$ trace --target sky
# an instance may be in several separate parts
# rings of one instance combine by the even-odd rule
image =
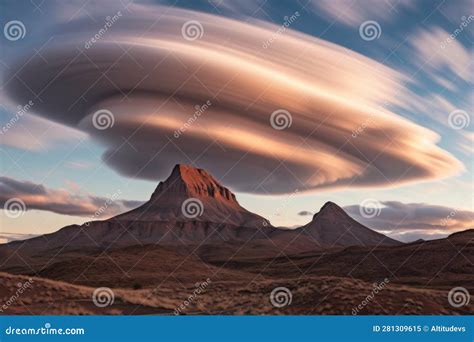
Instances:
[[[51,1],[43,2],[7,0],[1,3],[0,108],[0,242],[56,231],[66,225],[101,219],[129,210],[148,200],[158,182],[167,178],[176,162],[204,168],[235,193],[242,206],[269,219],[274,226],[295,227],[307,223],[325,202],[332,201],[343,207],[351,216],[370,227],[402,241],[439,238],[474,226],[473,201],[473,67],[474,9],[471,1],[382,0],[212,1]]]

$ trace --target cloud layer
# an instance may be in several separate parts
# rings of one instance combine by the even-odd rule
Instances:
[[[372,209],[365,209],[359,205],[355,205],[344,207],[344,210],[355,219],[369,227],[377,229],[377,230],[394,232],[421,231],[435,232],[447,234],[456,231],[474,228],[474,212],[465,210],[436,205],[431,205],[423,203],[404,203],[396,201],[388,201],[386,202],[381,202],[379,208],[372,206]]]
[[[101,33],[102,25],[91,25],[89,16],[79,14],[69,21],[62,16],[37,28],[30,39],[40,41],[47,41],[49,32],[54,32],[54,37],[41,49],[41,56],[32,54],[31,46],[9,48],[10,68],[5,73],[4,92],[10,103],[26,103],[34,97],[34,114],[88,133],[107,148],[103,158],[105,163],[123,175],[150,180],[163,180],[175,163],[191,163],[206,169],[237,191],[252,193],[282,193],[353,187],[388,187],[410,182],[447,177],[463,170],[462,163],[436,145],[439,135],[400,117],[381,106],[386,103],[399,104],[406,91],[403,75],[366,57],[331,43],[288,30],[282,33],[277,26],[264,23],[249,24],[192,11],[132,4],[127,12],[118,3],[91,11],[98,17],[123,12],[110,28]],[[94,113],[103,108],[112,113],[110,128],[101,130],[94,125]],[[271,125],[272,112],[283,109],[292,125],[280,130]],[[197,35],[185,30],[191,20]],[[91,45],[92,37],[100,37]]]
[[[105,218],[122,213],[139,206],[143,202],[127,200],[121,200],[117,198],[121,193],[119,190],[114,194],[109,197],[101,197],[90,195],[75,195],[63,189],[49,189],[40,184],[36,184],[32,182],[16,180],[8,177],[0,177],[0,209],[9,210],[19,209],[20,210],[39,210],[48,211],[60,214],[76,216],[88,216],[92,219]]]
[[[406,0],[386,0],[382,1],[376,0],[355,0],[351,1],[343,0],[312,0],[311,3],[317,11],[320,11],[325,14],[335,21],[350,26],[357,27],[363,22],[375,18],[389,21],[397,18],[399,11],[406,8],[413,9],[416,5],[414,1]]]
[[[38,235],[36,234],[26,234],[6,233],[2,233],[4,232],[0,233],[0,244],[3,244],[8,243],[12,241],[20,240],[24,240],[32,238]]]

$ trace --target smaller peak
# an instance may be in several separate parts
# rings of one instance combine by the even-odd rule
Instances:
[[[321,207],[320,211],[313,216],[313,220],[317,217],[322,215],[331,214],[339,214],[347,215],[343,209],[340,206],[333,202],[329,201],[328,201]]]
[[[331,201],[327,201],[321,208],[321,210],[325,209],[326,208],[340,208],[337,204]]]
[[[345,212],[340,206],[333,202],[329,201],[328,201],[321,207],[320,212],[330,211]]]

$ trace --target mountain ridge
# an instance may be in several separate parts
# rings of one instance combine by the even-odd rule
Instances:
[[[333,202],[327,202],[308,224],[294,229],[283,229],[272,226],[268,220],[241,207],[235,195],[205,170],[178,164],[173,169],[169,177],[158,184],[149,201],[135,209],[105,220],[88,222],[82,225],[69,225],[55,232],[23,241],[11,242],[0,246],[0,256],[7,258],[14,254],[20,264],[29,259],[34,263],[34,256],[47,254],[53,251],[66,254],[72,251],[79,252],[83,250],[104,250],[139,245],[155,244],[166,246],[183,246],[228,243],[259,245],[260,250],[266,249],[276,253],[283,252],[293,254],[312,250],[353,246],[397,245],[401,243],[366,227],[351,218],[343,209]]]

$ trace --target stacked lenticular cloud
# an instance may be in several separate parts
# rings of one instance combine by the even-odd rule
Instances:
[[[237,191],[253,193],[283,193],[348,187],[391,186],[422,179],[442,178],[459,172],[463,166],[452,155],[436,146],[438,135],[391,112],[384,104],[397,105],[408,92],[404,85],[407,77],[366,57],[332,43],[289,30],[278,36],[265,48],[261,45],[275,34],[276,26],[260,22],[249,24],[221,17],[179,9],[131,5],[128,11],[122,10],[120,17],[99,34],[100,24],[91,25],[88,15],[79,14],[69,21],[62,14],[32,31],[30,41],[46,42],[53,29],[56,35],[41,49],[41,55],[36,54],[31,45],[8,46],[9,64],[15,66],[4,72],[4,95],[12,106],[34,100],[33,114],[86,132],[106,148],[103,158],[107,165],[127,176],[153,180],[163,179],[173,164],[196,162]],[[118,3],[97,9],[96,17],[112,15],[120,10]],[[101,127],[97,126],[97,111],[108,114]],[[177,137],[173,134],[186,123],[186,129]]]

